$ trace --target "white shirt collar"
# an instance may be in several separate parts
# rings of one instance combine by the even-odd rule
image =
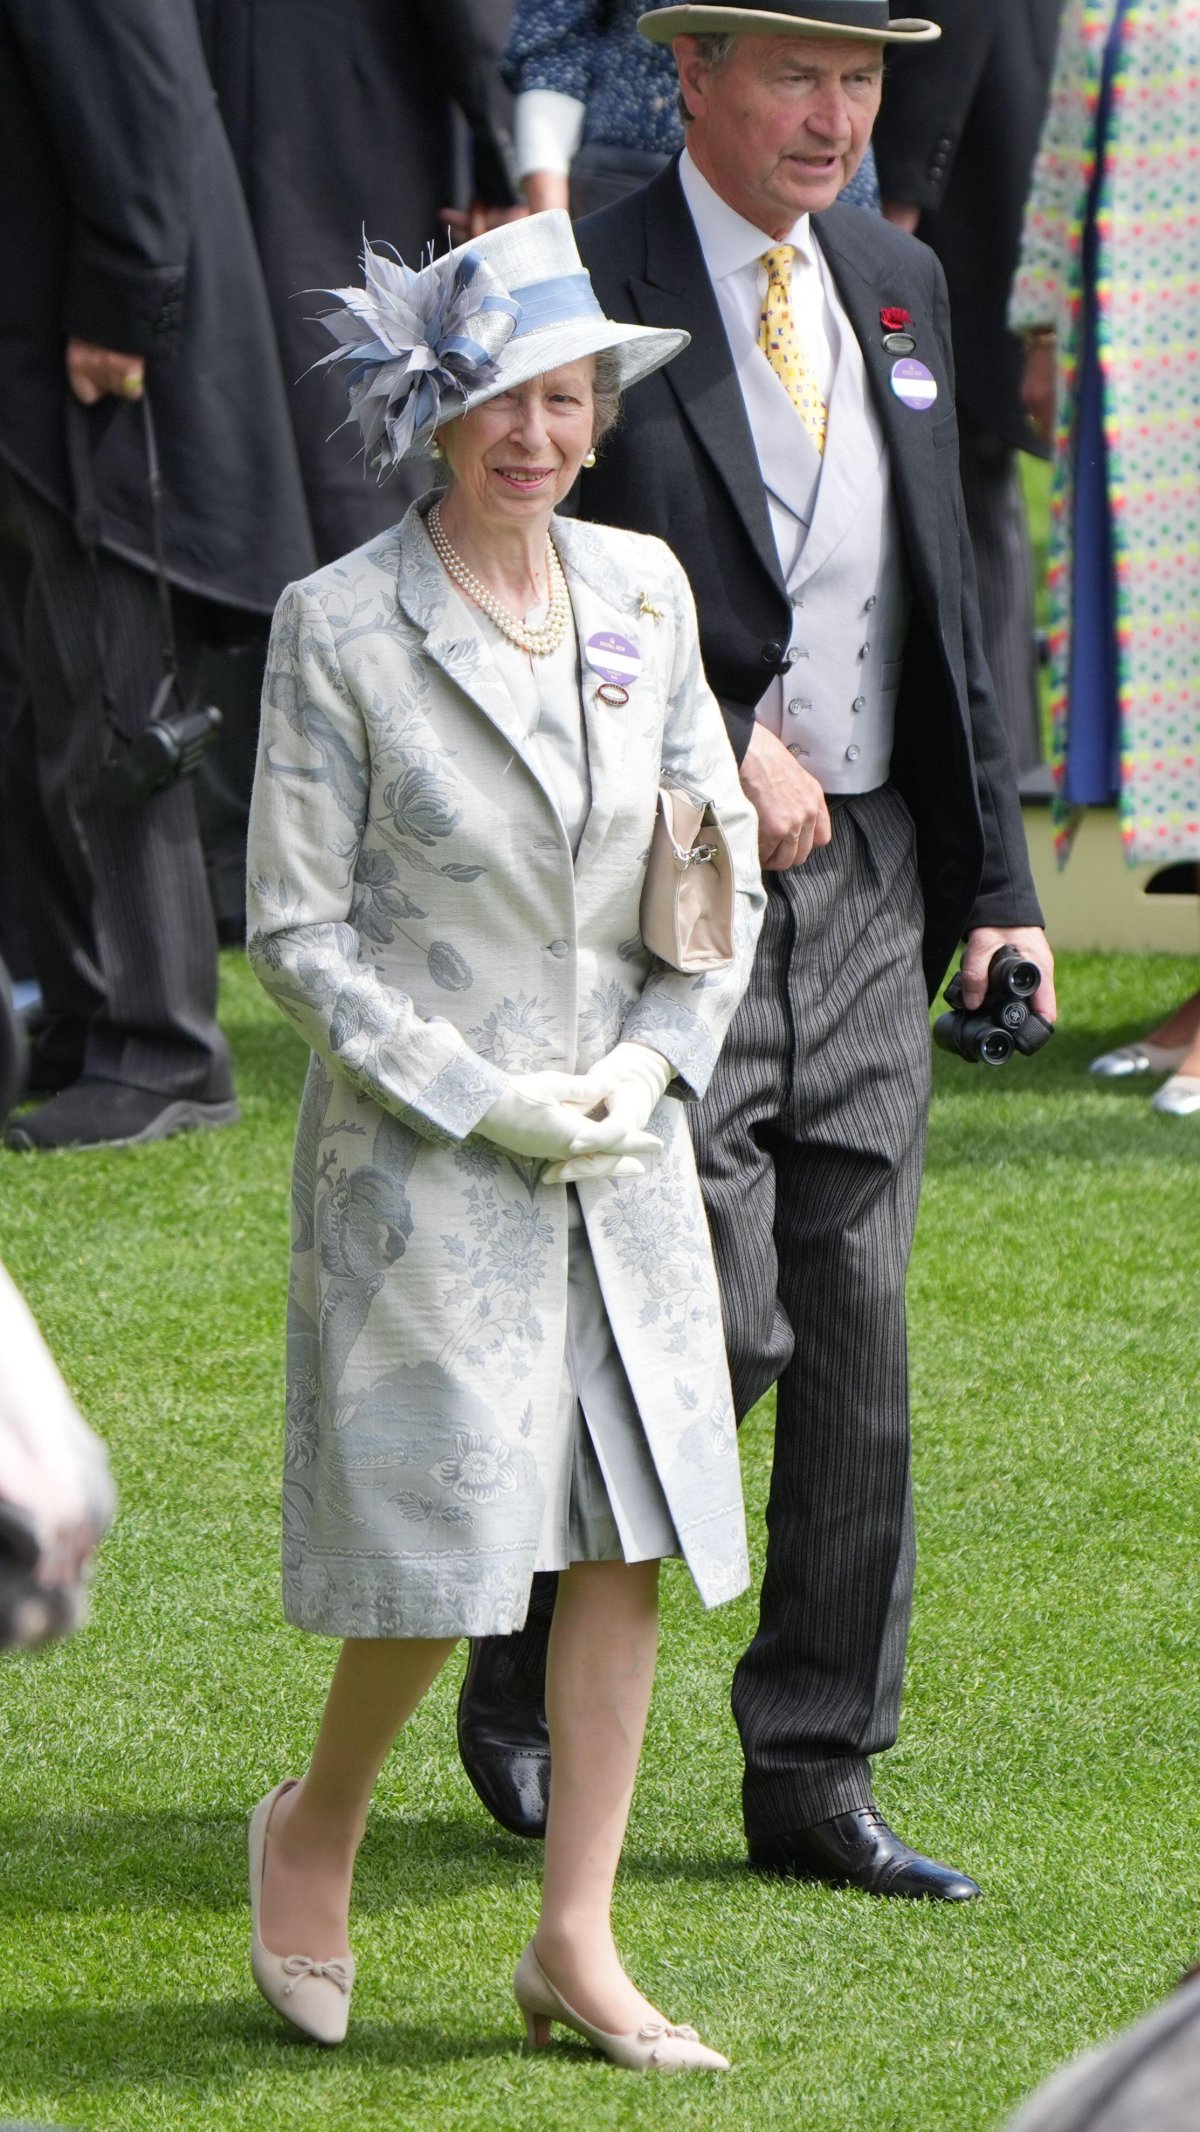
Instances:
[[[765,252],[784,242],[793,245],[804,263],[815,264],[815,248],[810,229],[810,216],[806,213],[797,220],[785,238],[776,239],[741,216],[714,189],[691,158],[685,145],[679,164],[680,183],[697,232],[710,277],[716,283],[760,260]]]

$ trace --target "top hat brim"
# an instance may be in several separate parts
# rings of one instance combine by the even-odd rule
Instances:
[[[923,18],[890,19],[885,28],[840,19],[836,0],[827,13],[820,16],[739,5],[682,4],[661,8],[641,16],[638,25],[641,35],[658,44],[670,44],[677,36],[722,33],[769,35],[794,34],[808,38],[881,44],[913,44],[940,39],[941,26]],[[860,15],[867,11],[860,7],[853,10]]]

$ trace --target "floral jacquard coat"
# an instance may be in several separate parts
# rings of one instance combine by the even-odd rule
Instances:
[[[400,526],[283,595],[269,655],[251,832],[249,953],[259,977],[312,1046],[294,1162],[284,1499],[284,1608],[296,1625],[341,1636],[436,1636],[508,1632],[525,1618],[564,1364],[567,1286],[567,1188],[541,1182],[543,1165],[508,1157],[472,1132],[513,1072],[586,1069],[623,1037],[641,1037],[668,1058],[677,1076],[654,1118],[664,1152],[643,1178],[581,1184],[579,1197],[605,1303],[683,1550],[705,1603],[733,1597],[748,1581],[743,1510],[717,1288],[682,1102],[702,1093],[749,973],[762,907],[754,820],[700,664],[692,599],[680,566],[659,541],[567,520],[554,524],[581,644],[592,806],[575,859],[500,672],[453,597],[415,505]],[[653,960],[639,940],[639,899],[660,781],[706,793],[719,808],[736,862],[738,955],[729,970],[688,978]],[[601,704],[584,647],[609,633],[633,643],[642,663],[623,710]]]

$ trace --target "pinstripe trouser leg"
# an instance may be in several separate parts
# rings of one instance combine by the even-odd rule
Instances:
[[[983,650],[994,681],[1004,727],[1018,775],[1032,769],[1042,760],[1034,622],[1033,560],[1015,449],[989,432],[960,420],[960,464],[967,524],[976,564]]]
[[[897,1729],[914,1566],[904,1290],[923,1160],[929,1076],[929,1030],[920,958],[922,911],[911,820],[898,794],[888,789],[834,803],[834,841],[792,872],[773,876],[754,976],[692,1125],[720,1276],[734,1392],[742,1413],[778,1378],[776,1433],[759,1629],[734,1678],[733,1705],[745,1753],[744,1810],[750,1838],[770,1837],[870,1802],[869,1755],[891,1744]]]
[[[55,972],[73,965],[81,996],[90,988],[98,1002],[88,1026],[84,1073],[174,1096],[220,1102],[233,1092],[227,1049],[216,1022],[217,944],[189,782],[185,781],[128,807],[95,798],[93,786],[107,746],[101,705],[95,616],[96,582],[69,520],[22,482],[15,481],[31,557],[23,646],[38,783],[54,852],[44,850],[45,826],[36,824],[23,857],[34,956],[52,1009],[74,1005],[54,998]],[[97,557],[111,688],[128,731],[145,721],[161,675],[161,633],[152,576],[104,551]],[[188,602],[178,602],[186,664]],[[39,958],[39,930],[45,947],[56,951]]]

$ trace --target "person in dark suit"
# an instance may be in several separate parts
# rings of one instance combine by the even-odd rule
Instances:
[[[703,658],[758,818],[769,905],[752,981],[693,1129],[717,1257],[735,1397],[743,1414],[777,1381],[776,1440],[759,1630],[736,1672],[733,1701],[746,1759],[744,1811],[751,1864],[764,1870],[851,1884],[882,1895],[970,1900],[977,1883],[902,1843],[875,1808],[869,1759],[896,1737],[913,1572],[904,1286],[922,1165],[929,1068],[928,1002],[964,934],[966,997],[978,1003],[995,947],[1011,939],[1043,969],[1038,1009],[1054,1018],[1052,961],[1027,860],[1012,770],[981,646],[972,561],[963,525],[945,279],[932,252],[883,221],[832,203],[864,152],[878,105],[885,45],[937,36],[930,24],[890,22],[886,0],[775,0],[768,16],[748,6],[669,8],[643,19],[647,34],[672,37],[690,126],[683,156],[642,190],[580,226],[580,249],[609,315],[690,330],[692,343],[667,374],[649,381],[582,488],[584,514],[663,537],[682,559],[697,598]],[[460,1702],[459,1747],[479,1794],[512,1829],[536,1834],[547,1772],[535,1701],[547,1607],[544,1593],[520,1637],[475,1646]]]
[[[890,69],[874,140],[886,214],[932,247],[942,263],[949,287],[964,496],[978,576],[983,643],[1016,769],[1023,774],[1042,761],[1034,625],[1032,557],[1017,461],[1019,450],[1049,457],[1049,442],[1033,429],[1021,400],[1024,347],[1006,325],[1007,302],[1019,254],[1022,219],[1048,96],[1063,0],[930,0],[929,14],[943,29],[942,39],[930,53],[898,53]]]
[[[403,9],[389,0],[278,0],[196,0],[202,38],[258,241],[287,387],[319,563],[330,562],[388,528],[420,491],[420,478],[408,467],[386,485],[365,479],[345,425],[345,392],[334,373],[316,366],[327,345],[318,318],[326,307],[320,292],[355,282],[363,240],[385,231],[402,258],[417,263],[443,239],[442,214],[457,191],[455,107],[462,111],[470,134],[470,187],[481,216],[517,206],[492,105],[496,97],[468,0],[415,0]]]
[[[0,289],[0,560],[6,600],[19,633],[24,699],[7,745],[5,838],[14,854],[46,1016],[31,1083],[51,1100],[9,1127],[8,1145],[27,1150],[122,1144],[237,1118],[227,1047],[216,1022],[216,942],[189,781],[121,806],[104,789],[100,774],[118,735],[132,741],[146,725],[163,672],[164,627],[159,608],[143,396],[152,408],[162,470],[162,545],[179,651],[190,675],[212,618],[269,616],[283,584],[312,567],[311,537],[271,322],[247,214],[202,57],[192,0],[106,0],[104,7],[0,0],[0,230],[6,266]],[[76,521],[87,504],[87,543]]]

